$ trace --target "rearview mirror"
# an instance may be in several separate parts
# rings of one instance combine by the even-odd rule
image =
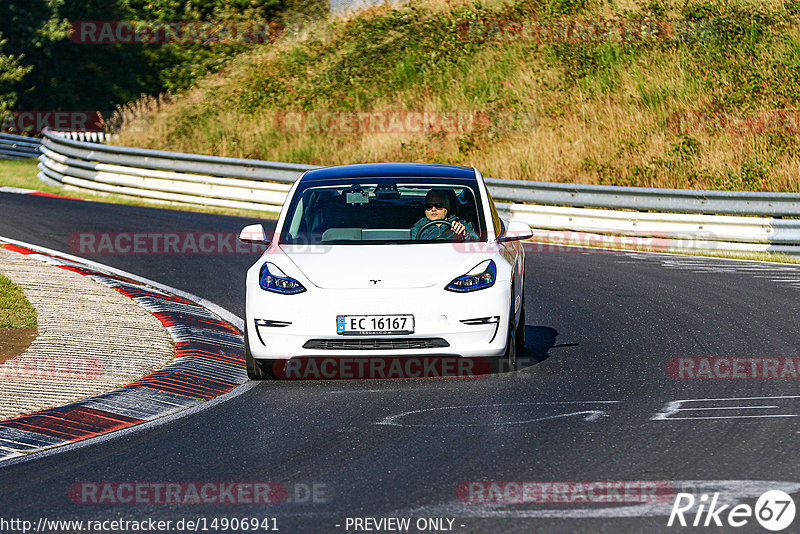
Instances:
[[[249,225],[243,228],[239,236],[240,241],[248,243],[269,245],[271,242],[267,240],[262,224],[252,224],[254,225]]]
[[[503,242],[523,240],[529,239],[533,236],[533,232],[529,225],[521,221],[510,221],[505,226],[505,232],[496,240],[499,242]]]

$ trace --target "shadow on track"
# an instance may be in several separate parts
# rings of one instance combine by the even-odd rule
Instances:
[[[554,348],[578,346],[578,343],[570,343],[556,344],[556,339],[559,333],[556,329],[545,326],[525,325],[525,337],[526,341],[524,349],[518,356],[518,370],[533,366],[544,361],[550,357],[550,349]]]

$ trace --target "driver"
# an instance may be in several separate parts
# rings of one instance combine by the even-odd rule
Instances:
[[[411,239],[432,240],[439,239],[448,240],[459,235],[462,239],[477,240],[478,236],[471,224],[467,221],[460,220],[454,215],[447,215],[450,211],[450,203],[447,195],[443,190],[432,189],[425,195],[425,216],[416,222],[411,229]],[[422,230],[427,223],[438,220],[449,221],[450,223],[433,224]]]

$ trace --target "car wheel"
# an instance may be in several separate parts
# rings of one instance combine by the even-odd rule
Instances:
[[[506,351],[502,358],[503,366],[508,372],[512,372],[516,370],[516,353],[517,351],[516,334],[517,329],[513,326],[513,322],[510,322],[507,338]]]
[[[516,336],[516,347],[518,352],[523,351],[525,344],[525,303],[524,292],[522,298],[522,302],[521,307],[519,324],[517,325]]]
[[[497,358],[497,372],[512,372],[516,370],[517,340],[516,342],[517,329],[514,325],[513,320],[514,316],[513,311],[513,300],[510,310],[505,352],[503,356]]]
[[[269,374],[264,369],[264,364],[253,358],[250,350],[246,327],[245,326],[244,339],[245,355],[247,374],[249,379],[254,380],[265,380],[271,378]]]

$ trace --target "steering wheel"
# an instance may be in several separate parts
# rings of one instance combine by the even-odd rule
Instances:
[[[417,236],[423,235],[421,234],[428,228],[434,226],[438,224],[446,224],[450,228],[452,228],[453,221],[445,219],[439,219],[435,220],[432,220],[423,225],[420,229]]]

